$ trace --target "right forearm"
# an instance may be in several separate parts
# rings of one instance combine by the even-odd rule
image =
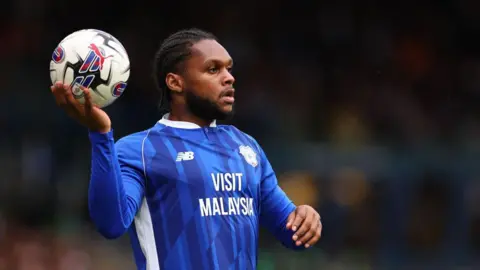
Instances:
[[[91,179],[88,194],[88,199],[90,215],[101,234],[108,238],[115,238],[121,236],[129,226],[131,217],[129,210],[127,197],[123,183],[122,177],[114,142],[112,132],[103,134],[95,132],[90,132],[90,137],[92,148]]]

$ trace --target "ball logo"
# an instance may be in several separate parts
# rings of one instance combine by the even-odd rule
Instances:
[[[62,46],[59,45],[54,51],[52,55],[52,60],[56,63],[58,64],[62,62],[65,58],[65,51]]]
[[[113,57],[113,55],[105,56],[105,51],[100,47],[93,43],[91,43],[88,48],[90,49],[90,50],[85,59],[82,65],[79,70],[79,73],[94,72],[100,70],[104,69],[103,68],[104,63],[107,58]]]
[[[119,82],[114,85],[113,84],[112,91],[112,96],[117,97],[121,96],[125,89],[126,89],[127,85],[127,83],[123,82]]]
[[[99,47],[92,43],[88,47],[90,50],[82,64],[78,72],[79,74],[72,83],[72,89],[75,89],[77,91],[73,91],[74,96],[77,98],[83,97],[84,93],[80,88],[82,86],[88,89],[95,79],[97,75],[91,74],[103,69],[103,65],[106,59],[113,56],[105,56],[105,52],[103,48]]]

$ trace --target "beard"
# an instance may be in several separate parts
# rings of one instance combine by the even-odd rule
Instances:
[[[229,120],[233,117],[234,113],[234,109],[228,112],[222,111],[219,106],[215,103],[205,98],[196,95],[190,91],[186,91],[185,96],[187,106],[191,113],[200,118],[209,121],[218,120],[222,121],[223,120]]]

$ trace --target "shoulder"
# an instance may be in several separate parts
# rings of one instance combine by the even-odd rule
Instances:
[[[263,152],[263,151],[260,145],[254,137],[244,132],[236,127],[232,125],[220,125],[219,128],[231,133],[235,134],[240,141],[246,146],[249,146],[255,148],[253,149],[259,152],[259,153]]]
[[[148,138],[149,132],[150,134],[150,129],[149,129],[147,130],[146,130],[130,134],[119,139],[116,143],[116,148],[119,149],[125,149],[132,150],[137,149],[140,147],[145,144],[145,142]]]
[[[115,146],[119,160],[121,162],[140,167],[143,163],[146,156],[150,156],[151,149],[150,144],[148,139],[152,129],[149,129],[138,132],[130,134],[119,139],[115,144]]]

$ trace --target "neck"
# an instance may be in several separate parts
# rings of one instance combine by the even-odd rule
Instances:
[[[198,117],[194,115],[185,108],[181,108],[173,106],[172,106],[168,119],[174,121],[180,121],[193,123],[201,127],[208,127],[213,121],[213,119],[203,119]]]

